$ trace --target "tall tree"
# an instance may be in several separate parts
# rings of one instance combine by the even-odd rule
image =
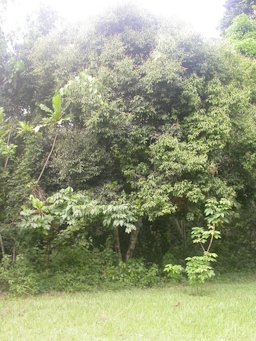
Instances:
[[[235,17],[231,25],[226,29],[225,36],[240,53],[249,57],[256,58],[256,20],[244,14],[238,15],[240,16]]]
[[[223,17],[221,23],[221,28],[223,33],[232,23],[235,17],[241,14],[245,14],[249,16],[250,17],[254,17],[255,15],[255,11],[256,1],[254,0],[226,0],[225,4],[224,5],[225,9],[226,9]]]

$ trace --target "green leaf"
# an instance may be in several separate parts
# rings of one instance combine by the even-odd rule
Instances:
[[[51,114],[53,114],[53,111],[45,105],[44,104],[40,104],[39,106],[41,110]]]
[[[54,95],[52,99],[52,103],[54,111],[57,115],[58,117],[61,113],[61,95],[58,93]]]

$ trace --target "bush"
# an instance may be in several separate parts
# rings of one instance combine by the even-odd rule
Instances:
[[[22,295],[33,294],[37,293],[39,289],[37,284],[38,280],[37,276],[31,267],[26,260],[22,255],[18,256],[16,261],[14,264],[11,260],[11,257],[6,255],[3,258],[0,265],[0,289],[3,291],[7,291],[14,295]]]
[[[40,275],[40,282],[39,284],[40,288],[40,292],[59,291],[72,292],[93,290],[94,286],[88,283],[87,277],[80,272],[73,270],[73,272],[69,271],[69,272],[58,271],[54,273],[45,272]],[[94,285],[97,287],[97,284]]]
[[[42,255],[39,249],[40,255],[35,264],[31,264],[32,260],[31,255],[18,257],[14,264],[9,256],[5,256],[2,261],[0,267],[0,290],[16,295],[33,294],[41,292],[54,291],[65,291],[69,292],[98,289],[107,289],[137,287],[150,287],[160,282],[159,270],[156,265],[145,266],[144,262],[140,259],[132,259],[126,263],[118,262],[116,255],[112,250],[106,249],[102,251],[97,249],[89,250],[85,248],[73,246],[64,248],[57,253],[52,253],[48,258]],[[42,265],[38,264],[38,259],[41,259]],[[33,255],[38,251],[33,250]],[[48,261],[48,265],[42,263]]]
[[[183,273],[185,272],[184,268],[180,265],[166,264],[164,269],[164,273],[165,273],[167,278],[170,279],[177,281],[180,281],[183,277]]]
[[[91,288],[95,288],[102,287],[105,277],[105,269],[118,263],[116,255],[112,250],[108,249],[101,251],[97,249],[89,250],[80,246],[71,246],[67,247],[63,247],[56,252],[52,253],[49,258],[47,267],[42,267],[43,270],[40,274],[40,291],[47,291],[51,290],[62,291],[74,291],[87,290]]]
[[[145,266],[142,260],[132,259],[126,263],[120,262],[117,266],[113,266],[106,269],[105,276],[105,281],[110,283],[114,283],[121,287],[150,287],[158,283],[159,283],[160,279],[159,274],[158,267],[154,264],[148,267]]]
[[[186,271],[188,278],[190,284],[201,284],[215,276],[215,273],[211,263],[216,261],[217,254],[213,253],[205,252],[203,256],[186,257],[186,261],[187,261],[185,272]]]

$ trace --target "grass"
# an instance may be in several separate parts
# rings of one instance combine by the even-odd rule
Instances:
[[[181,285],[169,287],[140,290],[136,289],[121,291],[67,294],[51,294],[33,297],[21,298],[12,298],[8,296],[0,296],[0,341],[8,341],[67,340],[86,340],[91,341],[102,340],[148,340],[211,341],[256,340],[255,318],[256,314],[256,280],[252,278],[243,281],[233,282],[226,281],[207,284],[200,294],[195,294],[191,288]]]

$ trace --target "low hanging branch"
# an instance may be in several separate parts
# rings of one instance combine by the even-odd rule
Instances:
[[[31,195],[29,199],[30,201],[29,207],[25,207],[21,213],[22,219],[20,226],[25,229],[36,229],[43,230],[47,236],[49,230],[58,229],[62,230],[62,232],[67,231],[71,232],[72,230],[77,231],[81,228],[84,232],[84,228],[93,221],[101,222],[103,227],[109,231],[113,231],[116,251],[120,261],[131,258],[135,248],[141,223],[129,203],[118,203],[114,202],[106,204],[92,199],[91,196],[78,192],[76,193],[69,187],[58,192],[44,200],[40,200],[37,196]],[[122,254],[120,239],[119,233],[121,229],[130,234],[130,243],[126,254]]]

